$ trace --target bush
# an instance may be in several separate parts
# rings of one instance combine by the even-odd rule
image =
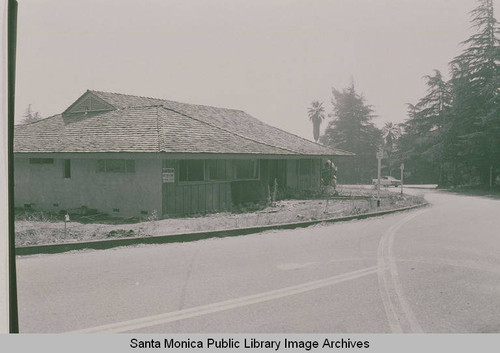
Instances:
[[[24,209],[15,209],[15,221],[19,221],[42,222],[56,222],[61,221],[65,217],[52,212],[36,211]]]

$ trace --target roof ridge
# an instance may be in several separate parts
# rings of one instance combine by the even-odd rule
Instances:
[[[152,99],[167,102],[171,102],[175,103],[188,105],[193,106],[221,109],[233,111],[237,111],[244,112],[243,110],[239,109],[230,108],[208,105],[189,103],[182,102],[161,98],[145,96],[136,95],[105,91],[91,90],[90,89],[86,91],[98,93],[111,94],[125,96],[140,98]]]
[[[171,111],[186,117],[205,124],[220,130],[227,132],[231,134],[259,144],[271,147],[280,149],[285,151],[292,152],[298,154],[303,154],[303,153],[282,147],[277,146],[265,143],[265,142],[258,141],[243,135],[241,135],[230,130],[225,129],[221,127],[208,122],[188,115],[171,108],[168,108],[162,105],[163,109]]]
[[[62,115],[62,113],[58,113],[60,114],[55,114],[51,116],[44,118],[31,122],[23,124],[17,124],[15,125],[19,127],[22,126],[26,126],[41,122],[55,117],[58,116]]]
[[[152,104],[150,105],[143,105],[133,106],[129,106],[122,108],[115,109],[118,110],[137,109],[144,108],[151,108],[163,106],[162,104]]]

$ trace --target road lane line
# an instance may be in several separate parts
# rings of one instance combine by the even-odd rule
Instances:
[[[406,319],[412,333],[422,333],[424,332],[418,322],[404,294],[402,286],[393,254],[393,248],[395,235],[401,226],[428,210],[424,210],[410,215],[404,218],[389,228],[387,232],[381,238],[377,252],[379,269],[377,272],[379,281],[380,293],[392,333],[399,333],[404,332],[401,323]],[[402,315],[398,315],[398,308],[402,311]],[[385,270],[389,268],[389,273]]]
[[[216,303],[209,304],[167,313],[161,314],[110,324],[79,330],[68,332],[69,333],[112,333],[125,332],[134,330],[168,323],[218,312],[281,298],[310,291],[370,275],[375,274],[378,270],[377,266],[370,267],[319,280],[309,282],[280,289],[242,297]]]
[[[395,235],[396,232],[402,224],[398,228],[393,230],[390,235],[389,240],[388,248],[389,266],[393,284],[396,292],[397,297],[399,298],[400,304],[410,325],[411,329],[413,333],[424,333],[415,316],[404,294],[402,286],[397,269],[397,268],[393,254],[393,247]],[[417,214],[412,215],[412,217],[408,217],[404,223],[406,223],[424,212],[428,210],[424,210]]]
[[[392,333],[402,333],[403,331],[400,325],[398,317],[395,311],[394,305],[392,304],[388,281],[385,275],[386,263],[384,253],[385,245],[387,237],[383,236],[380,241],[377,253],[378,255],[378,268],[377,273],[379,285],[379,290],[390,328]]]

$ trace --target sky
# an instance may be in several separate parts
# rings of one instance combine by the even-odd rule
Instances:
[[[29,103],[44,117],[61,113],[88,89],[162,98],[182,102],[240,109],[269,124],[312,140],[312,123],[308,120],[307,109],[313,100],[322,101],[327,114],[332,111],[332,88],[344,89],[352,82],[378,116],[372,121],[380,128],[387,122],[402,123],[406,118],[406,103],[415,103],[426,94],[424,77],[439,68],[447,77],[448,62],[462,51],[460,43],[472,34],[469,12],[478,4],[475,0],[185,0],[19,0],[16,84],[16,122],[20,121]],[[496,15],[500,10],[500,0],[494,0]],[[321,127],[326,127],[328,118]]]

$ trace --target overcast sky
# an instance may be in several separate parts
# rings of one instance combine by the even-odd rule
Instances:
[[[60,113],[88,89],[107,91],[169,99],[184,102],[240,109],[270,124],[312,140],[312,124],[308,121],[307,108],[313,99],[323,101],[327,112],[331,111],[331,88],[344,89],[353,79],[358,90],[373,107],[378,116],[374,121],[380,128],[386,121],[401,122],[406,118],[406,103],[414,103],[425,94],[425,84],[421,77],[437,69],[447,74],[447,63],[462,51],[459,43],[471,35],[469,11],[478,3],[474,0],[244,0],[125,0],[103,1],[19,0],[16,105],[18,121],[29,103],[44,117]],[[500,0],[494,0],[496,18],[500,10]]]

